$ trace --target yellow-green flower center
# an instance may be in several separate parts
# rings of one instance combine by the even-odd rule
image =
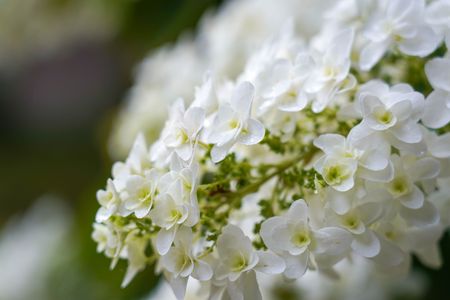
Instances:
[[[376,116],[377,121],[382,124],[386,125],[391,123],[393,119],[393,114],[389,111],[381,111],[383,112],[378,112],[375,114]]]
[[[394,178],[394,179],[389,185],[389,191],[393,196],[398,197],[402,196],[408,193],[409,191],[409,184],[407,178],[406,178],[403,176],[401,177]]]
[[[240,122],[238,120],[234,119],[233,119],[229,121],[229,126],[231,129],[235,129],[239,127],[240,126]]]
[[[304,231],[300,231],[295,234],[292,238],[292,240],[293,244],[299,247],[303,247],[309,245],[311,241],[309,234],[306,230]]]
[[[344,180],[348,178],[349,174],[345,167],[340,165],[333,165],[326,168],[325,167],[324,173],[323,175],[326,182],[331,185],[337,185],[341,184]]]
[[[234,272],[240,272],[244,270],[248,265],[247,259],[245,257],[242,253],[237,254],[232,261],[231,266],[231,270]]]

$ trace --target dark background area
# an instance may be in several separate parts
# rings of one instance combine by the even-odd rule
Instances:
[[[73,247],[64,267],[56,267],[49,276],[51,299],[134,299],[146,294],[156,282],[153,272],[150,268],[135,279],[127,289],[121,289],[120,284],[126,269],[126,263],[120,263],[114,272],[109,270],[110,260],[95,251],[96,244],[91,240],[92,223],[98,206],[95,196],[96,189],[103,188],[105,180],[109,175],[112,162],[107,153],[107,142],[114,117],[129,88],[133,85],[133,69],[152,49],[166,43],[175,41],[180,34],[186,31],[193,31],[202,14],[209,9],[214,10],[220,0],[102,0],[105,6],[117,15],[116,26],[106,38],[91,37],[88,31],[72,40],[66,41],[43,56],[38,50],[7,65],[0,65],[0,228],[13,216],[22,216],[37,198],[45,194],[55,195],[66,201],[74,216],[70,240]],[[78,0],[45,0],[49,10],[56,14]]]

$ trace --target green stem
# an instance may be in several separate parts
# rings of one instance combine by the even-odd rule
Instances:
[[[219,197],[223,200],[219,201],[218,206],[211,206],[211,208],[217,208],[221,206],[226,200],[235,199],[240,199],[245,196],[252,193],[257,192],[261,186],[271,179],[275,177],[301,162],[305,164],[309,163],[313,157],[317,150],[314,148],[307,152],[302,155],[291,160],[286,161],[278,165],[274,166],[276,169],[275,171],[263,177],[257,181],[253,183],[248,185],[241,189],[236,191],[228,191],[220,193],[215,194],[214,197]],[[221,184],[225,181],[223,180],[219,181],[208,184],[199,186],[199,190],[207,192],[211,188]],[[225,182],[229,182],[228,178]]]

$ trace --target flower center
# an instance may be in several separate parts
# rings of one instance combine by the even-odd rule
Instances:
[[[334,77],[336,73],[336,72],[335,68],[334,68],[330,66],[325,66],[324,70],[323,71],[324,76],[329,77]]]
[[[294,244],[299,247],[303,247],[309,245],[311,241],[309,234],[307,231],[299,231],[293,236],[292,240],[293,244]]]
[[[137,194],[137,196],[141,201],[145,201],[148,197],[149,199],[150,193],[151,193],[149,187],[147,186],[145,186],[140,189],[139,190]]]
[[[344,180],[348,178],[349,174],[348,170],[343,166],[341,165],[333,165],[326,168],[325,167],[324,174],[324,178],[327,183],[331,185],[337,185],[341,184]]]
[[[399,197],[404,195],[408,193],[409,191],[409,184],[407,178],[406,178],[403,176],[401,177],[394,178],[394,179],[389,185],[389,192],[395,197]]]
[[[178,258],[176,262],[177,268],[180,272],[184,270],[187,266],[190,260],[189,256],[185,255],[180,255],[182,256],[178,256]]]
[[[189,140],[189,138],[186,132],[183,128],[178,128],[176,135],[177,139],[180,143],[180,144],[184,144],[188,142]]]
[[[231,264],[231,270],[234,272],[240,272],[244,270],[248,265],[248,263],[244,255],[240,252],[239,255],[235,256]]]
[[[240,126],[240,122],[238,120],[234,119],[233,119],[229,121],[229,126],[231,129],[235,129],[239,127]]]
[[[393,119],[393,114],[389,111],[385,110],[385,111],[378,112],[375,114],[376,116],[377,121],[382,124],[387,125],[391,123]]]
[[[347,216],[344,220],[344,226],[348,228],[349,229],[353,230],[357,228],[359,224],[359,221],[357,217],[353,216]]]
[[[174,209],[172,210],[171,210],[169,219],[171,220],[169,221],[175,222],[179,220],[182,216],[181,212],[179,210],[175,209]]]

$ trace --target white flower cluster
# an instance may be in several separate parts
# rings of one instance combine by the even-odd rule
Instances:
[[[426,266],[437,267],[441,264],[438,242],[449,223],[450,198],[446,192],[450,169],[450,62],[445,45],[450,19],[440,14],[449,1],[435,1],[427,5],[422,0],[346,0],[339,2],[327,12],[327,23],[307,44],[296,33],[292,21],[287,22],[249,57],[243,71],[232,81],[222,81],[213,73],[207,74],[187,106],[181,97],[173,103],[159,139],[149,147],[143,135],[138,136],[126,160],[115,164],[105,190],[96,193],[101,207],[97,213],[93,236],[98,244],[98,251],[112,258],[112,267],[121,258],[128,260],[129,266],[123,285],[127,285],[137,272],[154,263],[157,270],[165,275],[178,299],[184,299],[188,278],[195,278],[209,289],[209,299],[262,299],[255,274],[280,274],[288,280],[296,280],[309,271],[337,278],[341,274],[334,268],[338,262],[365,259],[386,274],[408,273],[412,255],[416,255]],[[390,67],[399,69],[390,75],[383,70]]]
[[[112,156],[117,159],[125,157],[130,149],[137,134],[142,131],[148,139],[155,140],[167,115],[167,104],[172,103],[179,97],[183,97],[187,101],[191,101],[194,95],[193,86],[201,84],[204,73],[208,72],[221,82],[230,79],[235,79],[243,70],[248,59],[261,45],[268,37],[277,33],[285,21],[290,17],[294,18],[298,36],[303,39],[307,39],[319,30],[322,19],[322,12],[333,0],[234,0],[228,1],[216,12],[206,14],[200,22],[197,36],[185,35],[173,45],[163,47],[151,53],[142,63],[138,70],[135,84],[130,91],[114,125],[109,144],[109,149]]]

